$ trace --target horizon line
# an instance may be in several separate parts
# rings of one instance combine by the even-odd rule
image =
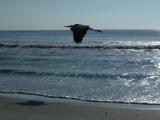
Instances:
[[[3,29],[1,30],[0,28],[0,31],[71,31],[67,29],[6,29],[8,30]],[[110,31],[114,30],[112,31],[116,30],[114,31],[119,30],[123,30],[121,31],[125,30],[123,31],[128,30],[151,30],[160,31],[160,29],[156,29],[150,28],[152,29],[138,28],[133,28],[129,29],[99,29],[103,31],[107,31],[112,30]]]

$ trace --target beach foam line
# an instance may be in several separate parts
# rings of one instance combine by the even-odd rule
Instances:
[[[38,93],[23,92],[21,91],[17,92],[11,91],[0,91],[0,95],[2,94],[6,95],[5,94],[13,97],[14,96],[21,96],[25,98],[27,98],[27,96],[31,96],[30,97],[32,96],[32,98],[37,98],[38,96],[38,98],[53,99],[57,99],[72,100],[85,102],[100,103],[105,103],[108,104],[106,103],[115,104],[132,105],[156,105],[160,106],[160,104],[156,103],[149,103],[141,102],[143,103],[131,102],[115,101],[104,100],[90,99],[86,99],[77,97],[65,96],[55,96],[46,94]],[[42,102],[41,99],[40,102]],[[38,100],[40,99],[35,99]],[[23,103],[26,104],[28,103]]]
[[[160,49],[160,45],[113,45],[101,44],[93,45],[95,44],[87,45],[41,45],[35,44],[37,45],[30,44],[32,45],[16,44],[8,44],[0,43],[0,48],[36,48],[45,49],[54,48],[69,49]]]

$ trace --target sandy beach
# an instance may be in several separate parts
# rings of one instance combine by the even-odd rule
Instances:
[[[48,98],[36,96],[26,95],[9,94],[5,94],[1,93],[0,96],[0,119],[3,120],[144,120],[159,120],[160,116],[160,106],[158,105],[144,105],[124,104],[110,103],[90,102],[74,100],[63,99],[53,98]]]

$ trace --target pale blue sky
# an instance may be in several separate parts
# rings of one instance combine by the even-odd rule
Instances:
[[[0,30],[39,30],[45,30],[66,29],[62,26],[76,23],[80,23],[89,25],[97,28],[104,29],[160,29],[160,0],[0,0]]]

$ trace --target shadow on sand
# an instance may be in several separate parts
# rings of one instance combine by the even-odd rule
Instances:
[[[30,100],[29,100],[25,102],[21,102],[17,103],[18,105],[27,106],[39,106],[47,104],[46,103],[42,101]]]

